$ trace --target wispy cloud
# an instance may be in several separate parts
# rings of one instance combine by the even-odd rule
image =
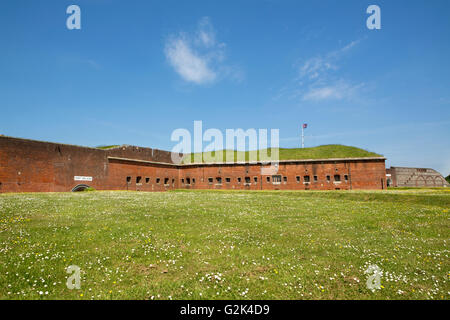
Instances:
[[[315,57],[307,60],[299,69],[299,79],[307,78],[311,80],[319,79],[325,73],[329,70],[336,70],[337,68],[330,60],[320,57]]]
[[[222,77],[228,77],[239,80],[242,79],[242,73],[238,68],[225,65],[224,62],[226,58],[225,52],[226,44],[217,41],[216,32],[209,18],[204,16],[198,23],[197,30],[191,34],[184,32],[169,37],[166,42],[164,52],[169,63],[174,69],[185,81],[196,84],[210,84]]]
[[[323,55],[318,55],[308,59],[297,62],[294,66],[297,69],[298,75],[294,80],[294,89],[283,88],[280,92],[279,96],[287,94],[292,98],[299,98],[303,101],[308,101],[317,102],[327,100],[351,100],[355,98],[360,90],[364,87],[364,83],[353,82],[345,78],[337,76],[340,69],[339,62],[351,49],[358,45],[361,40],[357,40],[351,42],[343,47]]]
[[[345,46],[337,50],[335,50],[324,55],[319,55],[306,60],[305,62],[300,63],[299,70],[299,78],[320,79],[326,76],[329,71],[333,71],[338,70],[337,63],[343,56],[360,42],[360,40],[356,40],[351,42]]]
[[[304,101],[314,101],[331,100],[335,100],[352,99],[357,94],[358,90],[364,86],[364,83],[354,84],[350,84],[343,80],[341,80],[331,84],[323,86],[316,87],[310,86],[307,91],[303,94],[302,99]]]
[[[200,41],[201,44],[208,48],[214,47],[216,44],[216,33],[208,17],[204,17],[199,21],[198,26],[197,37],[197,41]]]

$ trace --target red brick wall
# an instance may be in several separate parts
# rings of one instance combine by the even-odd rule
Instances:
[[[79,184],[85,183],[95,188],[101,189],[105,184],[106,179],[108,175],[108,168],[106,160],[106,155],[104,151],[95,149],[75,146],[5,137],[0,137],[0,192],[38,192],[61,191],[69,191],[74,187]],[[93,176],[93,182],[82,182],[74,181],[74,176]]]
[[[281,182],[275,185],[272,180],[272,175],[261,175],[261,164],[239,165],[227,165],[189,166],[185,167],[180,171],[180,188],[193,189],[233,189],[266,190],[331,190],[340,189],[344,190],[353,189],[379,189],[386,188],[385,169],[385,160],[360,160],[356,161],[346,160],[340,161],[331,161],[296,163],[280,163],[278,169],[277,175],[281,175]],[[250,177],[250,185],[245,182],[245,177]],[[340,181],[335,181],[335,175],[339,175]],[[309,176],[310,182],[305,182],[305,176]],[[218,183],[217,177],[221,177],[221,183]],[[188,178],[190,178],[190,185],[186,184]],[[229,183],[225,180],[227,178],[231,179]],[[212,183],[209,182],[209,178],[213,179]],[[327,181],[327,175],[331,177]],[[181,179],[185,179],[183,185]],[[195,178],[195,184],[192,182]]]
[[[149,191],[164,191],[178,188],[179,177],[179,170],[177,167],[142,163],[129,161],[115,160],[109,160],[109,176],[106,185],[103,189],[116,190]],[[130,177],[130,183],[127,182],[127,177]],[[137,177],[141,177],[140,182],[137,181]]]
[[[119,147],[105,150],[107,155],[108,156],[124,158],[150,161],[168,163],[172,163],[171,152],[155,149],[133,146],[121,146]]]
[[[352,179],[352,185],[353,189],[387,189],[386,178],[385,160],[379,160],[373,161],[366,160],[364,161],[358,161],[351,163],[350,168]]]
[[[160,162],[169,161],[170,152],[155,150],[146,148],[126,147],[106,151],[99,149],[5,137],[0,137],[0,192],[30,192],[69,191],[78,184],[85,184],[99,190],[119,190],[162,191],[179,188],[194,189],[278,190],[292,190],[379,189],[386,188],[385,160],[348,160],[280,163],[277,175],[281,176],[281,183],[274,184],[271,176],[261,175],[262,164],[190,165],[180,166],[113,159],[108,159],[109,156]],[[92,176],[93,182],[74,181],[74,176]],[[340,182],[335,182],[334,175],[340,175]],[[310,182],[306,184],[304,176],[310,176]],[[246,177],[250,177],[250,183],[246,183]],[[212,184],[207,178],[213,178]],[[216,180],[221,177],[221,184]],[[136,177],[141,177],[139,182]],[[326,180],[329,174],[330,180]]]

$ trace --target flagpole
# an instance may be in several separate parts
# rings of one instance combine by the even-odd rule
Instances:
[[[304,125],[302,125],[302,148],[304,148]]]

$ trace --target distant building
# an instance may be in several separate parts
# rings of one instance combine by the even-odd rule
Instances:
[[[386,169],[386,179],[388,187],[449,187],[450,185],[440,173],[433,169],[427,168],[394,167],[390,167],[392,168]]]

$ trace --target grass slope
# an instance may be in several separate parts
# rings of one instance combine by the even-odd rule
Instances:
[[[98,146],[95,148],[105,150],[116,148],[120,146],[121,145],[109,145],[105,146]]]
[[[0,299],[449,299],[449,281],[450,260],[448,255],[450,191],[441,190],[392,190],[381,192],[356,191],[346,192],[314,192],[186,191],[155,193],[131,192],[106,192],[27,194],[0,194]],[[373,292],[365,287],[368,276],[364,272],[372,263],[382,268],[381,288]],[[82,269],[81,290],[68,290],[66,267],[76,265]]]
[[[382,155],[359,148],[350,146],[338,145],[323,145],[321,146],[306,148],[295,148],[291,149],[287,148],[279,148],[279,160],[317,159],[340,158],[374,157],[379,157]],[[239,157],[248,161],[250,152],[230,151],[234,154],[234,158],[232,161],[238,161]],[[195,157],[198,153],[196,154],[187,154],[183,161],[184,163],[195,162]],[[211,158],[215,156],[215,152],[202,153],[203,162],[211,162],[207,157]],[[256,151],[257,159],[262,161],[262,155],[267,154],[270,156],[270,149],[264,149],[262,153],[260,151]],[[226,151],[223,152],[221,160],[216,162],[226,162]]]

